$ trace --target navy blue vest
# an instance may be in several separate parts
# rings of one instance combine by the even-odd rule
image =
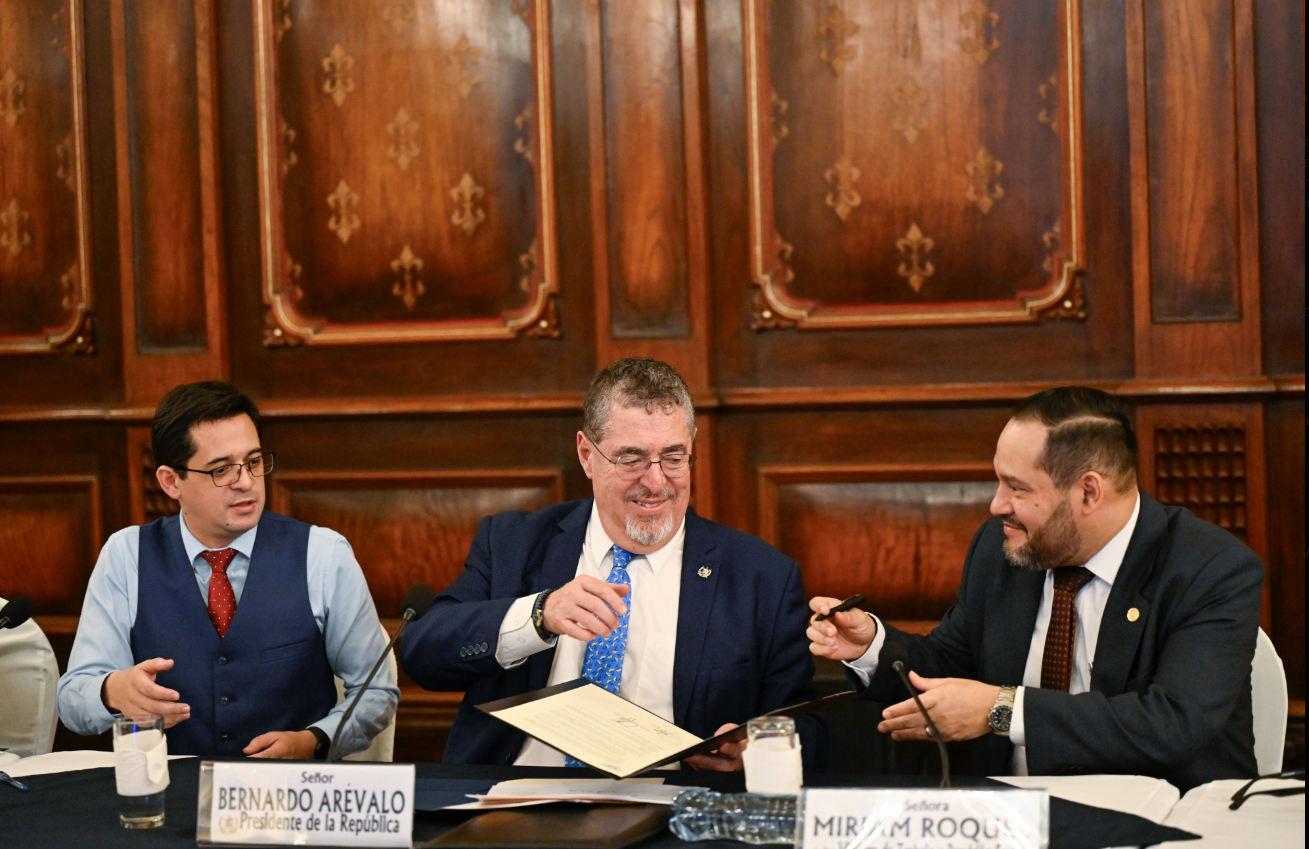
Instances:
[[[326,656],[325,644],[309,603],[306,570],[309,525],[265,510],[260,521],[247,578],[226,638],[219,639],[184,547],[177,516],[159,519],[140,528],[137,616],[130,635],[135,663],[155,657],[174,659],[174,668],[156,675],[158,684],[176,690],[191,709],[191,717],[167,730],[169,754],[238,757],[254,737],[270,731],[300,731],[327,715],[337,702],[333,673]]]

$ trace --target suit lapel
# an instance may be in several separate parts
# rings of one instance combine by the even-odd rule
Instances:
[[[556,526],[556,533],[547,546],[540,570],[531,581],[532,591],[538,593],[546,589],[557,589],[573,579],[576,575],[592,508],[592,499],[587,499],[562,519]],[[529,661],[530,677],[530,687],[533,691],[547,685],[555,653],[554,649],[534,653]]]
[[[1151,604],[1140,592],[1153,570],[1158,544],[1167,529],[1167,518],[1162,506],[1145,492],[1140,492],[1141,505],[1137,523],[1103,613],[1093,663],[1091,690],[1113,695],[1123,691],[1148,620]],[[1133,620],[1127,617],[1134,607],[1138,614]]]
[[[1022,685],[1034,628],[1043,598],[1046,572],[1016,567],[1005,563],[1008,577],[1001,599],[987,601],[1000,607],[1003,615],[986,617],[987,635],[985,643],[988,660],[985,669],[979,671],[985,680],[1005,686]]]
[[[674,723],[685,728],[686,716],[700,667],[708,625],[721,572],[707,522],[688,509],[686,516],[686,529],[682,561],[673,686]],[[707,570],[707,577],[701,574],[702,569]]]

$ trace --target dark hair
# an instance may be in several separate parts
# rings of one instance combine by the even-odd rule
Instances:
[[[220,381],[205,381],[177,386],[169,391],[157,406],[151,428],[152,449],[157,464],[175,469],[180,478],[187,474],[182,470],[194,455],[197,449],[191,434],[192,427],[198,424],[221,421],[241,415],[248,415],[261,436],[261,422],[257,407],[249,398],[230,384]]]
[[[649,358],[631,357],[613,362],[593,377],[584,400],[583,413],[583,431],[592,442],[598,444],[606,437],[612,408],[617,403],[624,407],[643,406],[647,413],[653,413],[656,408],[666,413],[680,405],[686,413],[688,426],[694,436],[694,410],[689,390],[683,379],[669,364]]]
[[[1130,410],[1119,398],[1100,390],[1076,386],[1049,389],[1030,396],[1013,408],[1011,418],[1018,421],[1039,421],[1048,428],[1040,467],[1049,474],[1057,487],[1067,489],[1086,471],[1097,471],[1111,481],[1118,492],[1123,492],[1135,484],[1139,459],[1139,450]]]

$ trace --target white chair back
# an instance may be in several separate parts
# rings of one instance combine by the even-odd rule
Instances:
[[[1260,775],[1268,775],[1282,770],[1288,711],[1288,690],[1283,664],[1269,636],[1260,628],[1251,672],[1253,721],[1257,767]]]
[[[393,762],[396,721],[394,715],[387,727],[374,738],[367,749],[343,757],[342,760],[372,762]],[[398,682],[399,678],[398,664],[393,650],[387,656],[392,679]],[[335,677],[339,705],[344,700],[345,694],[344,684],[341,678]],[[384,636],[389,642],[390,636],[383,631]]]
[[[54,653],[46,636],[33,619],[15,628],[0,630],[0,747],[24,758],[51,752],[57,722],[56,693],[59,672]],[[7,602],[0,598],[0,608]]]

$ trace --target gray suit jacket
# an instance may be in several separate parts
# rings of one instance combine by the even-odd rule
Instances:
[[[1030,687],[1025,691],[1024,720],[1027,765],[1031,774],[1140,774],[1165,778],[1183,790],[1216,779],[1255,776],[1250,677],[1259,621],[1263,566],[1255,553],[1227,532],[1178,507],[1165,507],[1142,491],[1139,519],[1103,613],[1089,692],[1076,695]],[[957,601],[931,635],[917,637],[887,626],[887,641],[906,645],[912,670],[929,677],[961,677],[1003,686],[1021,685],[1045,579],[1045,573],[1014,568],[1003,559],[1001,520],[992,518],[979,529],[971,544]],[[1008,738],[989,733],[972,742],[972,767],[977,774],[1005,774],[1014,751]],[[909,697],[895,672],[881,665],[866,690],[851,676],[864,698],[893,703]],[[1132,607],[1140,613],[1134,622],[1127,617]]]

